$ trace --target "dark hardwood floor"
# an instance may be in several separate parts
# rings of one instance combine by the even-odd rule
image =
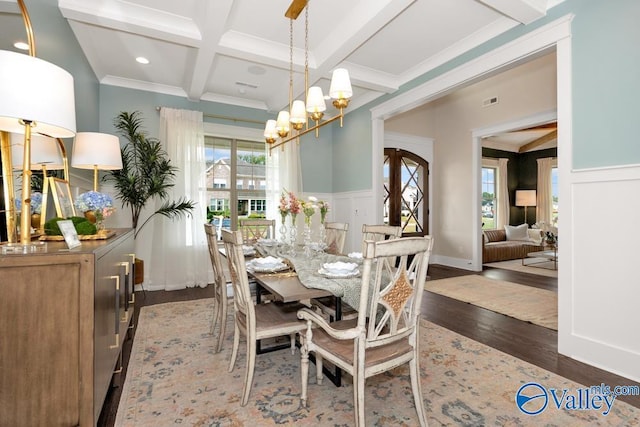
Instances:
[[[552,330],[525,322],[466,303],[436,294],[426,292],[423,298],[422,314],[425,319],[465,336],[564,377],[588,386],[603,384],[611,386],[622,385],[640,386],[640,384],[624,378],[558,354],[557,349],[557,332]],[[512,271],[487,268],[480,273],[476,273],[440,265],[429,265],[429,275],[431,280],[446,278],[469,274],[478,274],[497,279],[550,290],[557,290],[557,279]],[[134,321],[137,325],[139,307],[168,302],[189,300],[213,297],[212,287],[188,289],[177,291],[136,292],[137,311]],[[106,398],[98,424],[102,427],[113,426],[121,393],[121,386],[127,373],[127,367],[133,339],[127,339],[123,347],[123,362],[124,368],[120,378],[115,378],[112,386]],[[640,409],[640,396],[619,396],[617,400],[624,401]]]

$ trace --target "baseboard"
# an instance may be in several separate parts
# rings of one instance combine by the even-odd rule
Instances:
[[[437,264],[472,271],[482,271],[482,266],[478,269],[473,266],[472,260],[462,259],[450,257],[434,254],[432,254],[429,260],[430,264]]]

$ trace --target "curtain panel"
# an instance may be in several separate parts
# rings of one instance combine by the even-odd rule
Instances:
[[[160,111],[160,123],[159,138],[163,143],[172,165],[178,169],[174,178],[174,186],[168,189],[169,200],[189,199],[197,204],[191,215],[173,220],[156,214],[150,227],[152,234],[146,238],[150,244],[151,257],[144,269],[148,271],[148,288],[154,290],[173,290],[196,286],[205,287],[208,283],[208,268],[209,258],[206,238],[203,226],[206,220],[206,193],[203,112],[173,109],[163,107]],[[156,200],[156,210],[162,205],[161,200]]]

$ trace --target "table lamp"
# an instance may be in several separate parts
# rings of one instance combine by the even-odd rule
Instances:
[[[72,137],[75,133],[75,104],[73,78],[68,72],[53,64],[35,57],[10,51],[0,50],[0,122],[0,130],[23,134],[22,183],[29,183],[31,179],[31,146],[32,132],[58,138]],[[31,238],[30,227],[30,185],[23,185],[20,236],[21,245],[30,245]],[[15,220],[9,221],[8,228],[15,225]],[[9,200],[14,199],[10,193]],[[27,14],[25,9],[23,15]]]
[[[71,166],[80,169],[92,169],[94,172],[94,182],[93,191],[98,191],[98,170],[115,170],[122,169],[122,160],[119,141],[118,137],[110,134],[91,132],[80,132],[76,134],[73,146]]]

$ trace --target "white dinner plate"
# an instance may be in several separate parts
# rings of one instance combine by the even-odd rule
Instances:
[[[325,277],[335,279],[341,279],[357,277],[360,273],[358,269],[345,273],[336,273],[329,271],[325,270],[324,268],[320,268],[318,271],[319,274]]]

